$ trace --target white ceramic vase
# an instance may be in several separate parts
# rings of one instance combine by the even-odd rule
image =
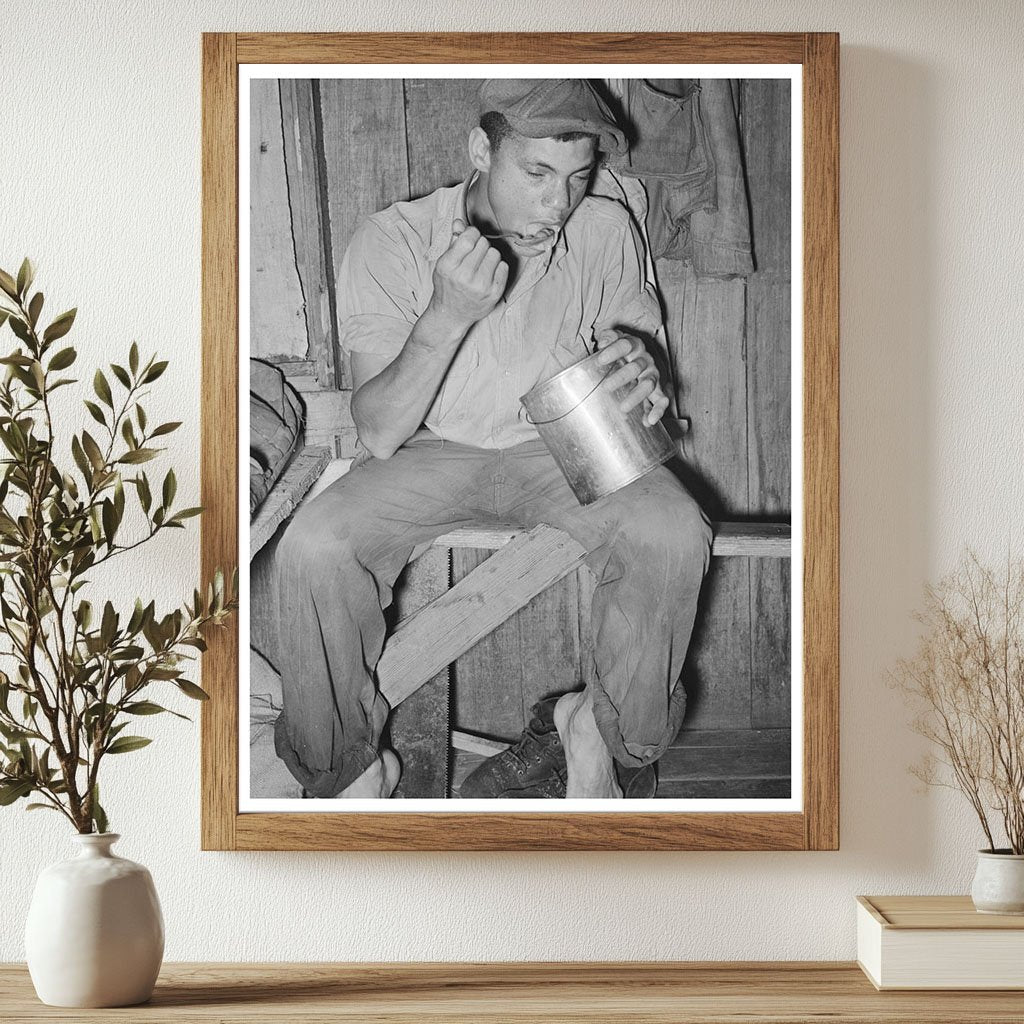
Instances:
[[[26,959],[39,1000],[48,1005],[70,1007],[113,1007],[139,1004],[151,996],[162,962],[164,939],[162,914],[150,873],[145,867],[114,855],[110,848],[120,837],[112,833],[73,836],[81,847],[79,855],[42,870],[33,895],[26,926]]]
[[[971,891],[972,898],[976,909],[982,913],[1024,915],[1024,855],[1001,851],[979,851],[977,868]]]

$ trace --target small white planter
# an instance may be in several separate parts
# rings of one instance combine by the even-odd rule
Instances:
[[[112,833],[73,836],[82,848],[79,856],[48,867],[40,874],[30,907],[26,928],[26,959],[39,1000],[49,1005],[71,1007],[113,1007],[139,1004],[151,996],[162,962],[164,939],[162,914],[150,873],[145,867],[112,854],[111,847],[120,837]]]
[[[982,913],[1024,915],[1024,855],[1017,855],[1007,851],[979,851],[977,868],[971,891],[972,898],[976,909]]]

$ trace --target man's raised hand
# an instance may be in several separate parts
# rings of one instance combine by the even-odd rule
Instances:
[[[508,277],[509,267],[501,259],[500,253],[480,234],[479,230],[457,219],[453,223],[453,238],[448,248],[435,265],[433,276],[434,289],[430,304],[435,313],[461,329],[467,330],[493,310],[503,295]]]
[[[612,371],[605,379],[602,385],[613,391],[632,383],[630,390],[620,402],[620,408],[624,413],[646,400],[647,406],[644,422],[652,426],[661,419],[668,407],[669,401],[660,384],[659,375],[653,359],[640,339],[626,332],[612,329],[605,329],[596,333],[595,340],[601,354],[597,359],[598,364],[607,366],[622,358],[626,363]]]

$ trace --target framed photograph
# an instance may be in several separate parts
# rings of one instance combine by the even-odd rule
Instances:
[[[203,659],[202,842],[206,850],[838,849],[838,35],[792,34],[210,34],[203,36],[202,565],[208,578],[217,566],[240,565],[241,603],[234,629],[214,638]]]

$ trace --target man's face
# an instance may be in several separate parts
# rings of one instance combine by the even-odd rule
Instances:
[[[489,149],[477,165],[482,172],[479,215],[501,232],[517,232],[522,238],[509,238],[510,247],[524,257],[550,249],[563,225],[584,197],[596,159],[594,143],[590,137],[572,141],[560,141],[550,138],[533,139],[514,134],[502,142],[496,153]]]

